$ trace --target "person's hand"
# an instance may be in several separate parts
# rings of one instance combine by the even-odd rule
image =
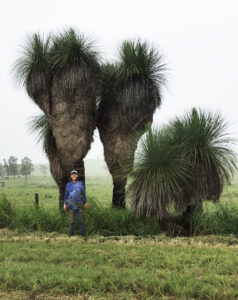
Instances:
[[[64,211],[67,211],[67,207],[65,203],[64,204]]]
[[[86,202],[83,206],[84,208],[88,208],[86,207],[88,206]]]

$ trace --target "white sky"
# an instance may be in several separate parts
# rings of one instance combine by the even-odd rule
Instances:
[[[238,99],[238,2],[229,0],[224,1],[214,0],[162,0],[73,0],[44,0],[38,1],[26,0],[16,1],[10,0],[1,2],[0,13],[0,34],[1,38],[0,73],[1,82],[0,89],[0,161],[13,155],[21,159],[25,156],[30,157],[34,163],[48,162],[39,144],[36,143],[35,136],[30,134],[27,128],[26,123],[29,117],[40,112],[36,105],[31,101],[23,90],[17,87],[10,69],[12,64],[19,54],[19,48],[24,42],[26,33],[40,32],[47,34],[53,31],[58,31],[70,26],[95,37],[105,58],[115,58],[118,43],[125,38],[136,38],[140,37],[149,41],[159,48],[164,55],[170,69],[169,86],[165,93],[162,105],[154,118],[155,124],[160,124],[194,106],[221,111],[231,124],[231,131],[238,137],[237,103]],[[86,158],[93,158],[102,157],[104,152],[97,133],[95,131],[95,141]]]

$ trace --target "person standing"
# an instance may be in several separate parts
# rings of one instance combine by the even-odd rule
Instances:
[[[64,203],[64,210],[68,210],[69,212],[70,227],[70,231],[69,235],[71,236],[74,235],[75,230],[74,225],[77,217],[77,220],[79,228],[79,235],[84,235],[84,231],[82,219],[82,208],[86,208],[87,206],[87,202],[86,195],[84,190],[84,186],[82,181],[78,181],[78,173],[76,170],[72,170],[70,175],[71,181],[67,183],[65,188]],[[81,198],[81,193],[83,196],[83,201]]]

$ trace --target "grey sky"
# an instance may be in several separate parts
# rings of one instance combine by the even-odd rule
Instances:
[[[0,93],[0,162],[5,158],[14,155],[21,159],[26,155],[30,157],[34,163],[40,163],[48,161],[41,149],[41,145],[36,143],[35,137],[28,132],[26,124],[28,118],[40,112],[22,89],[17,88],[10,70],[12,64],[19,53],[19,46],[24,43],[26,33],[40,32],[46,34],[52,31],[58,31],[70,26],[95,37],[104,57],[109,58],[115,57],[118,43],[125,38],[141,38],[150,41],[161,50],[170,69],[169,85],[164,94],[162,106],[155,115],[154,120],[156,124],[162,124],[174,116],[182,113],[194,105],[222,112],[231,124],[231,131],[238,137],[237,105],[238,97],[238,1],[200,0],[196,1],[190,0],[166,0],[162,1],[158,0],[70,0],[66,1],[58,0],[47,0],[36,1],[28,0],[14,1],[10,0],[1,2],[0,21],[1,50],[0,61],[0,76],[1,80]],[[103,151],[97,132],[95,132],[95,141],[87,157],[91,158],[102,157]]]

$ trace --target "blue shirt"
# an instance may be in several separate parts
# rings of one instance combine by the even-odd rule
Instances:
[[[84,204],[87,202],[85,193],[83,183],[82,181],[76,181],[75,183],[71,182],[68,182],[66,185],[64,199],[64,203],[67,205],[68,200],[70,200],[80,205],[80,204]],[[68,208],[76,209],[79,207],[75,206],[70,207]],[[81,196],[81,192],[83,196],[83,200],[82,202]]]

